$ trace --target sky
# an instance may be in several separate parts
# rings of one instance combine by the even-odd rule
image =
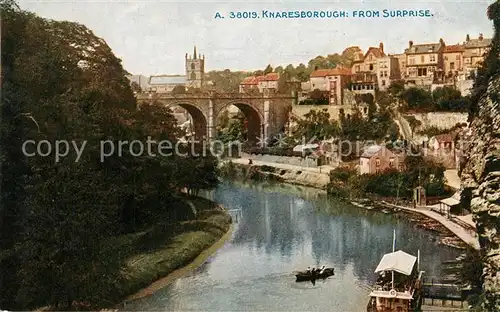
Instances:
[[[20,7],[46,18],[78,22],[85,25],[106,41],[117,57],[121,58],[125,69],[133,74],[153,75],[158,74],[184,74],[184,53],[192,54],[194,44],[198,52],[205,55],[205,71],[229,69],[234,70],[251,70],[264,69],[268,63],[274,66],[305,63],[317,56],[342,52],[347,46],[358,46],[365,52],[369,46],[377,46],[383,41],[385,53],[402,53],[411,39],[416,44],[421,43],[438,42],[442,37],[447,45],[463,42],[467,34],[476,39],[481,32],[486,37],[493,37],[492,23],[486,16],[487,7],[493,1],[471,0],[447,1],[298,1],[289,0],[275,1],[167,1],[163,0],[152,1],[82,0],[76,1],[18,0]],[[349,12],[348,18],[317,19],[229,19],[229,12],[257,12],[261,15],[263,10],[271,11],[322,10]],[[384,10],[404,10],[422,9],[431,11],[433,17],[381,18],[352,18],[353,11]],[[217,12],[226,18],[222,19],[215,18]]]

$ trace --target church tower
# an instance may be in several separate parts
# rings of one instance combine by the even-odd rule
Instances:
[[[185,57],[186,75],[186,81],[187,79],[186,87],[200,88],[203,86],[204,72],[204,65],[205,57],[199,54],[197,56],[196,46],[194,46],[194,52],[192,56],[190,56],[186,53]]]

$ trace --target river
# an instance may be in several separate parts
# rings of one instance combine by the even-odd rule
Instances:
[[[241,209],[241,216],[235,225],[232,239],[195,272],[176,281],[152,295],[127,304],[125,310],[186,311],[326,311],[351,312],[365,311],[370,288],[376,276],[373,272],[383,254],[392,251],[393,228],[397,230],[396,248],[415,255],[420,248],[421,260],[420,265],[427,275],[436,276],[440,274],[441,261],[455,258],[459,253],[456,249],[439,245],[433,234],[417,228],[406,220],[378,212],[373,212],[336,201],[317,190],[286,185],[274,185],[225,183],[207,195],[229,209]],[[326,265],[335,267],[335,275],[324,281],[297,283],[291,271],[306,268],[310,265]]]

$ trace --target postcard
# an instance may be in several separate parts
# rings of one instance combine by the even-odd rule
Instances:
[[[500,215],[500,1],[437,1],[312,1],[28,0],[1,0],[2,108],[0,119],[1,202],[0,215],[0,311],[34,310],[39,311],[334,311],[339,312],[500,311],[500,260],[498,227]]]

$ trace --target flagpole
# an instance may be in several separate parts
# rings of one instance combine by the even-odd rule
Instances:
[[[395,252],[396,240],[396,231],[394,228],[393,233],[393,252]],[[392,289],[394,289],[394,270],[392,270],[392,282],[391,280],[392,285]]]

